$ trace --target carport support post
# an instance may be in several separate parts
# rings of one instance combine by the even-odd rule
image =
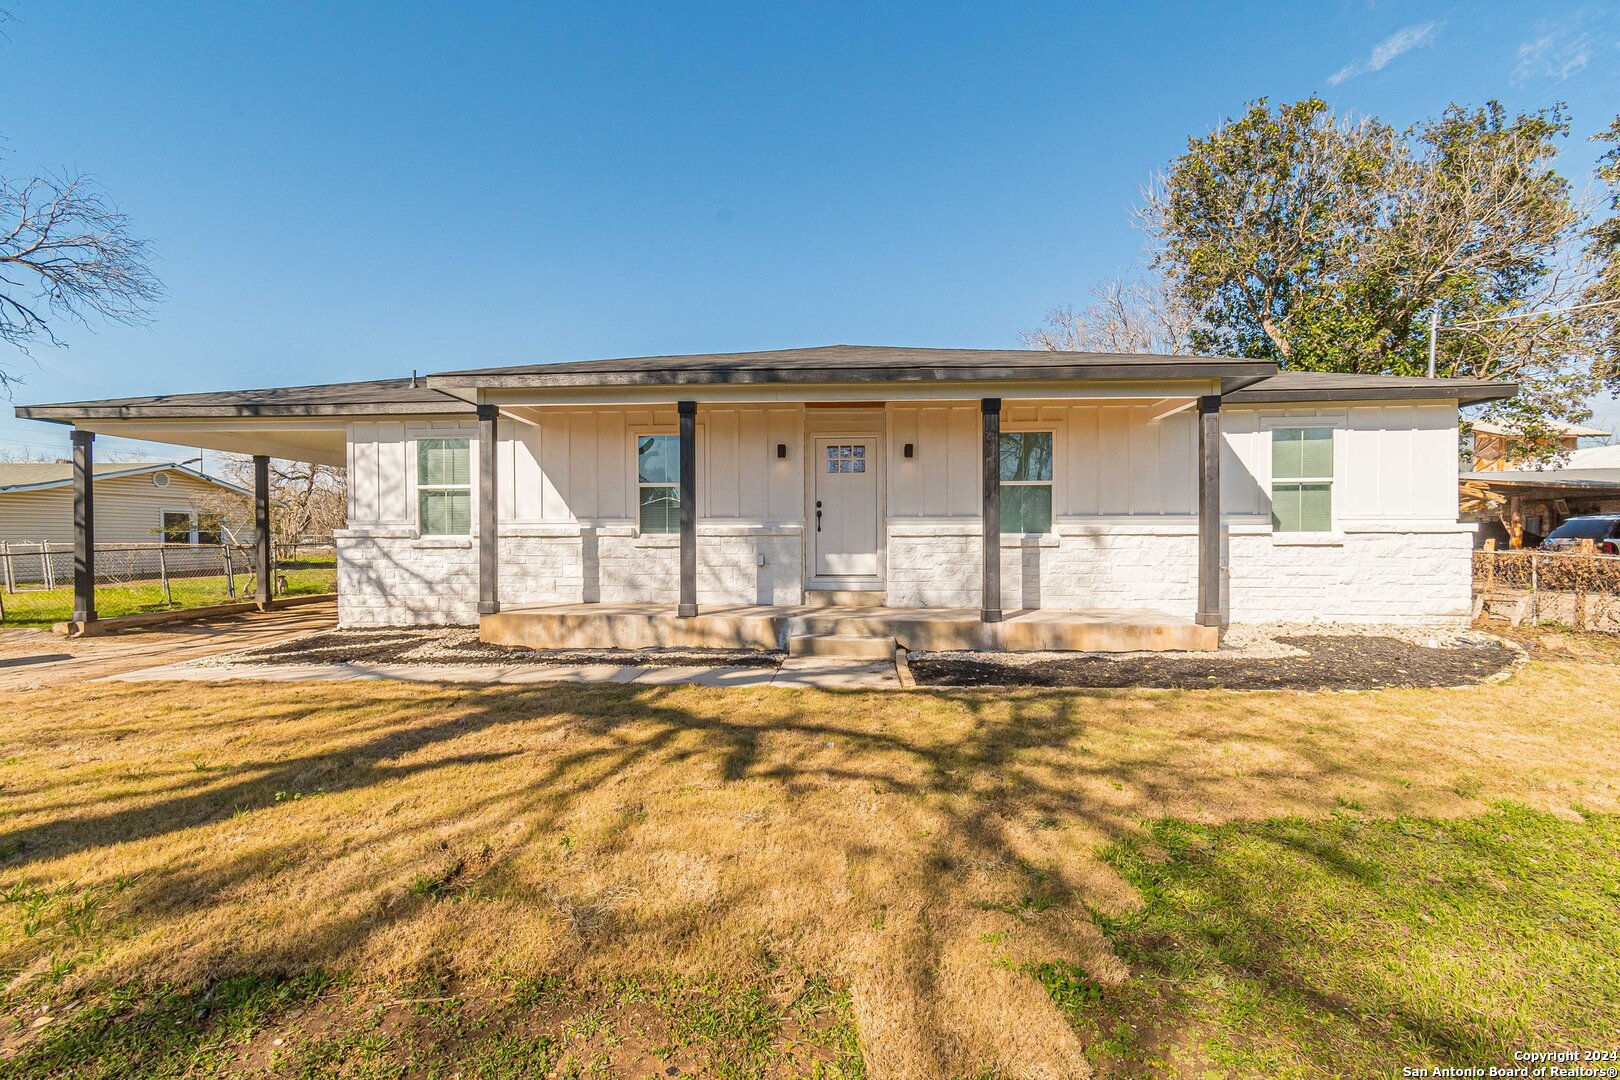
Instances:
[[[479,404],[477,408],[478,428],[478,451],[479,499],[478,522],[478,615],[499,613],[499,552],[497,474],[497,407],[493,404]]]
[[[253,458],[254,488],[256,601],[261,610],[270,609],[273,594],[270,510],[269,456],[256,454]]]
[[[74,555],[73,579],[74,593],[72,620],[84,629],[96,620],[94,587],[95,573],[93,485],[93,432],[75,428],[71,434],[73,491]]]
[[[1221,607],[1221,466],[1222,441],[1220,417],[1221,399],[1220,395],[1205,395],[1198,399],[1198,436],[1199,458],[1198,491],[1198,559],[1196,624],[1203,626],[1222,626]]]
[[[696,401],[679,401],[678,406],[679,428],[679,596],[677,617],[686,618],[697,616],[697,561],[696,538],[697,502]]]
[[[983,441],[982,508],[982,544],[983,552],[981,617],[984,622],[998,622],[1002,620],[1000,573],[1000,541],[1001,527],[999,479],[1000,467],[1001,398],[983,398],[981,404]]]

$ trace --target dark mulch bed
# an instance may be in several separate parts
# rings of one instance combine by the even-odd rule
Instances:
[[[221,660],[233,664],[274,665],[287,664],[333,665],[346,664],[440,664],[506,666],[520,664],[553,665],[611,664],[643,666],[711,666],[776,667],[781,663],[782,653],[747,650],[675,649],[536,650],[481,643],[475,630],[463,628],[383,628],[329,631],[232,655]]]
[[[1137,656],[1115,659],[1093,656],[1043,660],[1022,664],[1008,663],[991,654],[914,654],[908,661],[918,684],[941,686],[1008,686],[1110,688],[1117,687],[1330,690],[1445,687],[1476,683],[1508,667],[1517,655],[1506,647],[1487,645],[1432,648],[1384,636],[1324,635],[1290,637],[1277,640],[1307,651],[1307,656],[1270,659],[1220,658],[1192,654]]]

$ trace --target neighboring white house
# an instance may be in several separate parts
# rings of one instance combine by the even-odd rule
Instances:
[[[175,462],[103,462],[95,464],[96,538],[97,544],[220,543],[222,494],[248,496],[247,490]],[[68,461],[0,463],[0,541],[18,544],[71,544],[74,540],[72,466]]]
[[[1511,384],[1281,372],[1270,362],[1232,358],[833,346],[780,352],[644,358],[450,372],[412,380],[25,407],[17,413],[97,431],[348,465],[350,526],[338,534],[343,624],[460,623],[541,606],[679,605],[683,612],[824,604],[978,610],[988,623],[1014,612],[1137,612],[1204,625],[1280,619],[1461,623],[1469,617],[1471,526],[1457,522],[1458,407],[1513,394]]]

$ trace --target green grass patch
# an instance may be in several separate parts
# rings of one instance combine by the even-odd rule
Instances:
[[[131,1077],[225,1076],[235,1073],[241,1052],[266,1023],[317,997],[332,984],[329,976],[317,973],[288,980],[253,976],[225,979],[206,989],[146,992],[130,988],[111,993],[106,999],[59,1020],[55,1019],[14,1057],[0,1062],[0,1077],[69,1077],[95,1080]]]
[[[152,581],[96,587],[96,610],[100,618],[202,607],[253,599],[255,582],[251,573],[240,573],[229,583],[224,575],[174,578],[167,600],[160,582]],[[25,590],[0,596],[0,604],[5,610],[2,625],[10,627],[45,627],[71,619],[73,600],[71,587],[48,590]],[[276,595],[282,597],[332,593],[336,588],[336,563],[309,561],[277,572],[286,584]]]
[[[1511,1066],[1513,1051],[1613,1044],[1620,998],[1620,818],[1594,815],[1576,822],[1508,803],[1478,817],[1450,820],[1369,820],[1343,813],[1326,820],[1283,819],[1208,827],[1171,819],[1152,822],[1145,836],[1108,847],[1104,857],[1142,893],[1143,905],[1127,914],[1095,916],[1134,976],[1121,988],[1103,988],[1063,965],[1045,965],[1031,972],[1078,1026],[1103,1074],[1399,1075],[1403,1065]]]
[[[623,979],[609,985],[571,990],[552,977],[458,988],[427,977],[390,990],[317,974],[297,978],[237,977],[203,989],[144,991],[129,987],[105,994],[94,1005],[14,1012],[7,1040],[18,1052],[0,1060],[0,1078],[47,1076],[98,1080],[120,1078],[259,1076],[300,1078],[424,1076],[502,1078],[625,1075],[640,1068],[736,1080],[792,1075],[833,1080],[857,1080],[865,1075],[848,993],[814,977],[793,994],[719,980]]]

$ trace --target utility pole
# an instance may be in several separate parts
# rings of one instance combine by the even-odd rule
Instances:
[[[1437,377],[1437,361],[1436,354],[1439,312],[1439,308],[1437,304],[1431,311],[1429,334],[1428,363],[1428,377],[1432,379]]]

